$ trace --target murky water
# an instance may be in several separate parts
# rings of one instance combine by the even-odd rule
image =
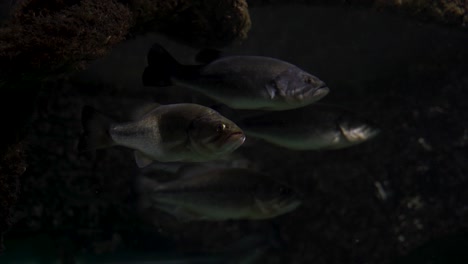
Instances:
[[[260,220],[182,221],[160,210],[139,211],[138,201],[141,195],[135,186],[139,175],[150,170],[137,168],[132,150],[122,147],[103,149],[89,155],[79,154],[76,149],[82,128],[81,111],[85,104],[120,120],[127,120],[134,108],[151,101],[163,104],[192,103],[218,107],[216,102],[200,93],[183,87],[144,87],[140,78],[147,64],[146,54],[155,41],[163,46],[182,64],[193,64],[198,51],[159,35],[140,36],[120,44],[106,57],[93,63],[89,68],[68,78],[46,82],[38,98],[28,137],[28,169],[21,179],[21,193],[15,214],[15,224],[6,235],[6,252],[0,259],[0,263],[391,263],[463,263],[467,258],[466,250],[468,166],[466,150],[468,139],[466,92],[468,88],[467,61],[468,36],[465,31],[419,22],[388,14],[351,8],[298,6],[278,6],[251,8],[252,29],[247,40],[222,50],[223,55],[251,55],[272,57],[287,61],[317,76],[329,85],[330,93],[319,102],[340,106],[364,116],[379,126],[381,132],[373,139],[347,148],[326,150],[292,150],[248,135],[244,144],[234,151],[234,164],[261,172],[292,187],[303,195],[301,207],[273,218]],[[171,181],[171,173],[157,171],[158,177]],[[454,246],[443,247],[437,243]]]

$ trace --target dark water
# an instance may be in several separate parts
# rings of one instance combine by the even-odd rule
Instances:
[[[114,116],[124,117],[133,106],[152,100],[162,103],[192,102],[209,105],[213,102],[199,94],[179,87],[161,88],[142,87],[141,75],[147,64],[146,53],[154,41],[163,45],[182,63],[192,63],[197,51],[158,35],[139,36],[116,47],[109,56],[93,63],[88,69],[69,78],[45,83],[38,100],[28,139],[28,169],[22,177],[21,197],[16,208],[15,224],[6,236],[6,253],[0,257],[1,263],[318,263],[467,263],[468,245],[467,229],[468,217],[467,173],[468,115],[466,102],[468,85],[468,35],[462,31],[366,10],[301,6],[279,6],[251,8],[252,27],[247,40],[224,50],[224,54],[262,55],[289,61],[318,76],[328,84],[331,91],[322,102],[344,106],[362,114],[380,125],[382,132],[376,139],[346,149],[323,151],[292,151],[250,138],[236,152],[262,171],[295,187],[305,196],[302,206],[290,213],[268,220],[255,221],[179,222],[167,214],[140,215],[135,207],[136,191],[132,186],[140,171],[135,164],[132,151],[119,147],[99,151],[93,156],[79,156],[75,150],[81,129],[80,113],[83,105],[91,105]]]

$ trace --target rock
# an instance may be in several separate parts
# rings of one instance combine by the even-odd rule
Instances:
[[[250,28],[251,24],[250,17],[248,11],[248,6],[245,0],[228,0],[222,1],[210,0],[194,1],[180,0],[162,1],[140,0],[134,0],[129,3],[135,17],[137,29],[146,31],[151,30],[161,31],[174,38],[194,47],[223,47],[228,45],[235,41],[245,39]]]
[[[114,45],[124,39],[132,23],[132,17],[130,12],[124,5],[113,0],[94,1],[90,0],[83,0],[76,4],[71,4],[65,1],[39,1],[31,0],[22,4],[17,10],[7,25],[0,29],[0,69],[9,69],[10,73],[24,72],[29,69],[44,71],[55,71],[65,68],[82,68],[85,62],[101,57]]]

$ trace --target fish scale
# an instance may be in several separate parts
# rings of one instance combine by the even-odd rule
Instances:
[[[117,145],[134,149],[136,162],[139,167],[145,167],[154,161],[169,162],[200,162],[219,159],[235,150],[243,144],[245,136],[242,130],[233,122],[212,109],[198,104],[180,103],[181,104],[158,105],[153,109],[132,122],[119,123],[112,120],[100,113],[89,107],[84,107],[82,115],[83,129],[79,145],[81,151],[91,150]]]
[[[298,194],[287,186],[270,178],[266,175],[247,169],[208,169],[204,171],[197,171],[191,174],[189,170],[186,174],[179,173],[179,179],[171,182],[160,184],[144,176],[140,177],[140,186],[146,199],[152,201],[155,207],[181,218],[193,220],[252,219],[259,219],[270,218],[293,210],[301,203]],[[282,190],[291,190],[286,193]]]
[[[314,103],[328,94],[329,89],[325,83],[317,77],[306,72],[293,64],[274,58],[258,56],[232,56],[220,58],[216,58],[204,65],[181,65],[160,45],[154,44],[148,53],[148,67],[146,67],[142,77],[144,85],[160,87],[174,85],[190,88],[232,108],[241,109],[284,110],[298,108]]]

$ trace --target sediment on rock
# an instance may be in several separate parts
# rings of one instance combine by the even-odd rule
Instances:
[[[122,4],[112,0],[94,1],[90,0],[76,1],[36,1],[32,0],[22,4],[18,9],[8,25],[0,29],[0,68],[7,69],[11,72],[23,72],[29,68],[47,71],[52,71],[64,68],[81,68],[85,62],[101,57],[114,45],[124,39],[132,23],[132,17],[130,11]]]
[[[232,0],[220,2],[211,0],[197,1],[152,1],[144,0],[124,1],[120,2],[113,0],[94,1],[90,0],[72,0],[64,1],[52,0],[44,1],[30,0],[21,4],[12,15],[11,21],[0,29],[0,68],[14,72],[23,71],[28,68],[39,69],[48,71],[66,68],[74,69],[83,67],[88,62],[103,56],[109,49],[126,38],[130,32],[136,32],[161,31],[190,45],[197,46],[212,46],[219,47],[227,45],[236,40],[246,38],[250,25],[248,10],[245,0]]]
[[[129,1],[129,5],[134,14],[134,18],[136,22],[135,30],[140,31],[160,31],[186,44],[196,47],[224,47],[236,41],[245,39],[250,28],[251,24],[250,17],[248,11],[248,6],[245,0],[235,0],[217,1],[213,0],[193,1],[180,0],[162,1],[138,0]]]

